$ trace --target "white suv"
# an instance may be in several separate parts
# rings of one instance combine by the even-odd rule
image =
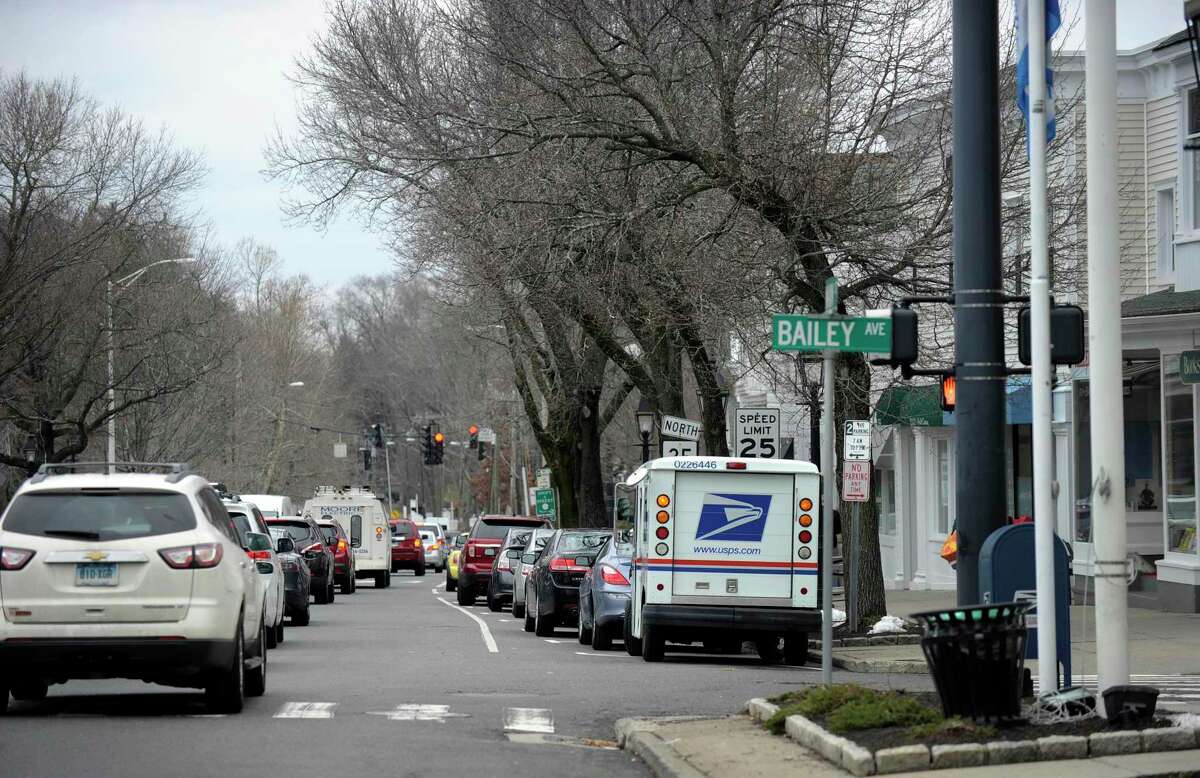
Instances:
[[[0,712],[7,709],[9,692],[18,701],[44,698],[48,685],[76,678],[132,678],[175,686],[204,688],[213,711],[240,712],[244,696],[259,696],[266,690],[266,653],[259,573],[239,541],[236,528],[213,488],[184,465],[120,464],[109,475],[104,464],[46,465],[20,487],[0,519]]]

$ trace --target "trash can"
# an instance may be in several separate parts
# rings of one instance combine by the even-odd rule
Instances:
[[[1029,601],[978,605],[912,614],[925,630],[921,645],[937,689],[945,717],[961,716],[983,723],[1004,723],[1020,719],[1021,686],[1027,639],[1025,612],[1033,605]]]

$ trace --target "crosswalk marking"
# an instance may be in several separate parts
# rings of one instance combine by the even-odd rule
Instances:
[[[505,732],[518,732],[552,734],[555,730],[552,713],[550,709],[528,708],[505,708],[504,728]]]
[[[390,711],[368,711],[369,715],[384,716],[393,721],[435,721],[443,724],[448,718],[468,717],[469,714],[457,713],[451,713],[448,705],[434,704],[400,704]]]
[[[334,717],[334,710],[338,704],[334,702],[287,702],[272,717],[283,719],[330,719]]]

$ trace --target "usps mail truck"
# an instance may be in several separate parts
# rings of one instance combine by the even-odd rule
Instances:
[[[350,539],[351,551],[355,556],[355,578],[373,578],[377,588],[390,586],[391,564],[391,532],[386,512],[382,504],[369,487],[343,486],[318,486],[304,507],[304,515],[315,520],[335,520]]]
[[[618,500],[630,499],[634,510],[634,560],[631,597],[626,616],[626,651],[650,661],[661,661],[669,643],[697,642],[740,645],[741,641],[754,641],[764,661],[803,664],[806,659],[809,635],[820,628],[819,592],[820,538],[820,477],[817,467],[809,462],[773,459],[739,459],[689,456],[654,459],[637,470],[619,487]]]

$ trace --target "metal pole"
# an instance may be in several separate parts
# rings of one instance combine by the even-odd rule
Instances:
[[[392,501],[392,484],[390,466],[390,459],[387,442],[386,440],[383,447],[385,456],[385,465],[387,488],[388,521],[392,519],[393,506]]]
[[[959,605],[979,603],[978,555],[982,543],[991,532],[1003,526],[1007,510],[1004,463],[1005,390],[1006,375],[1001,272],[998,49],[998,3],[975,0],[953,0],[953,232],[955,297],[956,453],[955,515],[958,531],[957,596]]]
[[[1087,0],[1085,15],[1085,72],[1087,165],[1088,317],[1092,479],[1091,506],[1095,547],[1096,630],[1098,689],[1129,683],[1127,631],[1125,478],[1123,400],[1121,354],[1120,269],[1117,198],[1117,82],[1115,5],[1107,0]]]
[[[1046,83],[1045,0],[1028,0],[1026,12],[1029,59],[1029,121],[1028,132],[1030,163],[1031,280],[1030,286],[1032,373],[1032,430],[1036,584],[1038,625],[1037,643],[1040,690],[1047,691],[1059,688],[1056,633],[1055,562],[1055,501],[1052,493],[1053,467],[1053,442],[1051,400],[1053,369],[1051,363],[1049,267],[1047,209],[1046,130]]]
[[[107,340],[107,410],[108,414],[107,425],[107,452],[106,457],[108,464],[107,470],[110,475],[115,472],[113,464],[116,460],[115,390],[114,384],[115,378],[114,362],[115,356],[115,344],[113,303],[113,284],[110,277],[106,282],[106,318]]]
[[[848,573],[848,585],[846,589],[847,617],[847,625],[851,634],[857,633],[860,627],[857,600],[860,573],[858,532],[860,509],[860,503],[855,502],[852,509],[852,516],[848,531],[849,568]]]
[[[822,594],[822,681],[827,684],[832,683],[832,595],[833,581],[832,570],[834,525],[833,512],[836,497],[835,484],[836,470],[834,456],[834,382],[835,352],[825,351],[823,357],[823,410],[821,424],[821,452],[823,488],[821,572]],[[835,313],[837,306],[837,280],[832,278],[825,285],[825,306],[827,315]]]
[[[511,438],[509,467],[510,473],[510,499],[507,513],[511,514],[515,514],[520,507],[519,495],[517,493],[517,434],[515,418],[515,410],[510,410],[510,438]]]

